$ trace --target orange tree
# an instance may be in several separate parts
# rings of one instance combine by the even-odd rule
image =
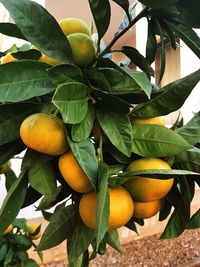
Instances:
[[[0,67],[0,166],[21,152],[25,151],[22,162],[21,173],[17,178],[11,170],[5,174],[8,191],[0,211],[0,235],[10,225],[21,209],[32,204],[41,199],[37,209],[42,211],[44,216],[49,222],[37,250],[43,250],[53,247],[66,240],[69,266],[87,266],[97,253],[104,254],[107,244],[121,252],[117,229],[121,224],[137,232],[137,224],[143,225],[146,212],[139,219],[134,217],[134,194],[129,186],[123,187],[123,184],[138,184],[130,182],[135,178],[145,184],[145,176],[151,184],[151,178],[159,189],[160,179],[173,181],[168,191],[162,196],[161,203],[156,209],[159,213],[159,221],[165,220],[170,213],[167,225],[160,238],[178,237],[185,229],[199,227],[199,211],[191,217],[190,206],[194,193],[195,185],[200,185],[200,152],[199,148],[200,134],[200,113],[196,114],[192,120],[184,126],[177,122],[171,130],[158,123],[149,124],[148,119],[166,115],[180,108],[200,79],[200,71],[198,70],[161,88],[150,81],[155,72],[151,65],[154,61],[157,50],[161,52],[161,64],[159,80],[161,81],[165,70],[166,44],[176,50],[178,37],[193,51],[196,56],[200,58],[200,40],[193,28],[199,28],[199,14],[200,4],[198,0],[193,0],[188,4],[188,0],[143,0],[129,4],[128,0],[113,0],[126,14],[117,33],[105,48],[101,41],[108,29],[111,18],[110,0],[88,0],[99,40],[94,44],[89,33],[74,32],[67,35],[51,14],[37,3],[27,0],[0,0],[9,12],[15,23],[0,23],[0,33],[25,40],[31,44],[19,47],[13,46],[10,50],[1,52],[2,60]],[[135,47],[123,46],[118,51],[127,57],[127,61],[117,62],[112,61],[113,46],[125,33],[139,21],[145,18],[149,29],[146,44],[146,55],[141,55]],[[132,169],[128,167],[135,159],[152,158],[156,163],[159,158],[170,167],[163,168],[155,164],[147,167],[143,166]],[[80,183],[88,183],[87,178],[90,182],[87,191],[76,191]],[[143,10],[136,16],[132,15],[137,4],[142,4]],[[87,221],[93,222],[91,229],[85,225],[81,213]],[[97,128],[96,138],[91,135],[94,122]],[[108,225],[111,213],[113,225],[117,225],[114,229]],[[83,205],[86,196],[92,197],[92,206],[90,201]],[[136,71],[130,68],[133,62],[141,71]],[[69,150],[70,158],[59,155]],[[137,204],[138,207],[153,207],[149,204]],[[145,123],[134,124],[135,119],[144,120]],[[121,194],[126,196],[122,206]],[[63,157],[68,163],[61,164]],[[111,192],[125,192],[115,194],[111,196]],[[54,206],[54,212],[47,211]],[[127,207],[126,200],[130,201]],[[159,183],[154,182],[159,178]],[[90,244],[91,250],[87,251]]]

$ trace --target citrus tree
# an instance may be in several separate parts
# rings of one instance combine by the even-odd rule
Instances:
[[[199,227],[199,211],[191,217],[190,208],[196,185],[200,185],[200,152],[199,148],[200,134],[200,113],[196,114],[192,120],[184,126],[179,121],[170,129],[165,127],[164,116],[180,108],[200,79],[200,69],[161,88],[152,82],[154,71],[151,65],[154,61],[157,50],[161,53],[160,82],[165,71],[166,45],[177,48],[177,40],[181,40],[200,58],[200,40],[193,28],[200,27],[198,13],[200,6],[199,1],[175,0],[143,0],[131,3],[127,0],[113,0],[126,14],[118,31],[105,47],[102,43],[102,39],[107,31],[112,18],[110,5],[112,1],[88,0],[98,37],[95,42],[89,27],[81,20],[74,18],[67,18],[59,22],[40,5],[28,0],[0,0],[9,12],[15,23],[0,23],[0,33],[25,40],[28,44],[1,52],[0,79],[0,166],[23,151],[24,154],[19,177],[15,177],[13,172],[6,172],[6,182],[10,185],[0,211],[0,235],[11,224],[21,209],[30,205],[41,199],[37,208],[49,222],[38,246],[38,251],[51,248],[66,240],[69,266],[87,266],[97,253],[104,255],[107,243],[121,253],[121,248],[117,230],[121,225],[137,232],[137,224],[143,225],[145,219],[159,213],[160,222],[168,217],[168,223],[160,238],[178,237],[185,229]],[[146,44],[146,55],[142,55],[135,47],[123,46],[118,51],[126,56],[127,60],[116,62],[112,61],[113,46],[125,33],[139,21],[145,18],[147,22],[148,32]],[[142,11],[135,16],[135,7],[142,4]],[[134,63],[140,70],[131,69]],[[54,213],[48,210],[54,206]]]

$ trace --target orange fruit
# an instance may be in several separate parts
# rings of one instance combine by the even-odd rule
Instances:
[[[68,145],[66,140],[64,124],[62,120],[58,118],[54,115],[50,115],[41,113],[37,113],[27,117],[22,123],[20,129],[20,135],[22,140],[26,146],[32,149],[45,154],[52,155],[59,155],[63,153],[68,150]]]
[[[3,57],[1,57],[1,64],[4,64],[9,62],[17,60],[10,54],[12,53],[9,53],[7,54]]]
[[[137,176],[133,176],[126,182],[123,185],[130,193],[135,201],[142,202],[148,202],[160,199],[164,197],[170,190],[173,184],[174,179],[173,178],[165,179],[159,179],[149,178]],[[126,170],[127,171],[129,172],[139,170],[158,169],[170,170],[171,168],[166,162],[158,158],[141,158],[130,163]]]
[[[109,193],[110,203],[109,210],[110,210],[108,226],[110,230],[118,228],[128,223],[128,222],[131,218],[133,216],[134,206],[133,201],[130,195],[127,190],[120,186],[120,187],[113,188],[109,188]],[[95,229],[96,225],[96,213],[97,197],[97,193],[93,191],[83,195],[80,201],[79,206],[79,210],[80,216],[82,220],[86,226],[92,229]]]
[[[41,225],[37,225],[33,224],[35,225],[30,225],[28,228],[28,233],[29,237],[33,240],[36,240],[40,238],[42,233],[41,229]]]
[[[13,230],[13,224],[10,224],[5,230],[3,234],[4,235],[8,234],[9,233]]]
[[[139,219],[146,219],[152,217],[157,214],[161,207],[161,202],[160,200],[156,200],[156,201],[147,202],[143,203],[144,202],[138,202],[134,201],[134,210],[133,217]]]
[[[58,60],[51,58],[43,54],[42,55],[39,59],[40,62],[43,62],[52,66],[55,66],[61,64]]]
[[[82,33],[86,34],[90,36],[91,34],[90,30],[87,24],[81,19],[77,18],[69,17],[70,18],[65,18],[59,21],[59,24],[64,34],[67,36],[73,33]]]
[[[74,190],[81,193],[85,193],[91,191],[93,188],[87,176],[81,168],[79,164],[76,159],[71,152],[68,152],[60,156],[59,161],[59,169],[62,175],[65,180],[73,190]]]
[[[73,58],[75,64],[80,66],[90,64],[93,59],[96,53],[96,48],[94,43],[91,37],[83,33],[73,33],[69,35],[68,36],[68,40],[70,44],[72,50]]]
[[[139,125],[150,124],[154,124],[158,125],[165,126],[165,117],[152,117],[154,118],[140,119],[135,118],[131,119],[132,126],[133,125]]]

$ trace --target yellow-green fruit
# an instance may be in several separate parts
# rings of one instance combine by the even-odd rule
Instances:
[[[143,203],[144,202],[138,202],[134,201],[134,210],[133,217],[139,219],[146,219],[152,217],[157,214],[161,207],[161,202],[160,200],[156,200],[156,201],[147,202]]]
[[[70,44],[72,50],[74,63],[77,65],[81,65],[79,66],[90,64],[93,59],[96,53],[96,50],[95,45],[91,37],[83,33],[73,33],[68,36],[68,40]]]
[[[11,55],[13,54],[9,53],[7,54],[3,57],[0,59],[1,60],[1,64],[3,64],[11,62],[17,60]]]
[[[165,179],[156,179],[137,176],[133,176],[125,183],[123,185],[129,192],[134,200],[140,202],[148,202],[157,200],[163,198],[170,190],[173,184],[174,179],[173,178]],[[171,168],[166,162],[158,158],[143,158],[134,161],[130,163],[126,170],[128,172],[139,170],[157,169],[158,170],[162,169],[166,170],[170,170]]]
[[[60,20],[59,24],[64,34],[67,36],[73,33],[82,33],[86,34],[90,36],[91,34],[90,30],[87,24],[82,20],[78,18],[68,17],[70,18],[65,18],[61,20]]]
[[[31,115],[25,119],[22,123],[20,127],[20,135],[22,140],[26,146],[30,148],[39,152],[51,155],[58,155],[62,154],[69,149],[66,139],[65,133],[65,129],[63,121],[55,116],[41,113],[38,113]]]
[[[118,228],[128,223],[128,222],[131,218],[133,216],[134,206],[133,200],[127,190],[126,190],[122,187],[117,187],[113,188],[109,188],[109,196],[110,202],[109,211],[109,217],[108,226],[110,230]],[[82,195],[84,196],[80,199],[79,210],[80,216],[85,225],[92,229],[95,229],[96,225],[96,215],[97,197],[97,193],[93,191]]]
[[[11,166],[11,161],[10,160],[8,161],[1,166],[0,167],[0,174],[6,173],[10,168]]]
[[[58,60],[51,58],[43,54],[42,55],[39,59],[40,62],[43,62],[48,64],[52,66],[55,66],[61,64]]]
[[[34,225],[36,224],[29,226],[28,229],[28,233],[29,237],[33,240],[36,240],[40,238],[42,233],[41,229],[41,225]]]
[[[133,118],[131,121],[132,125],[137,125],[152,124],[163,126],[165,126],[165,117],[161,117],[163,116],[159,117],[154,117],[150,118],[142,119]]]

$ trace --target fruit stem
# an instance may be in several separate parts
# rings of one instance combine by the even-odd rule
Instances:
[[[114,36],[114,37],[104,50],[98,55],[97,59],[104,56],[104,55],[110,51],[111,47],[115,44],[117,40],[121,38],[133,25],[143,17],[144,17],[147,12],[150,9],[147,7],[145,7],[134,19],[130,21],[129,25],[123,29],[123,30]]]
[[[103,155],[102,151],[103,137],[101,132],[100,130],[100,135],[99,146],[97,150],[97,158],[99,164],[102,160],[103,162]]]
[[[53,112],[53,116],[54,114],[55,116],[59,113],[59,109],[57,109]]]

